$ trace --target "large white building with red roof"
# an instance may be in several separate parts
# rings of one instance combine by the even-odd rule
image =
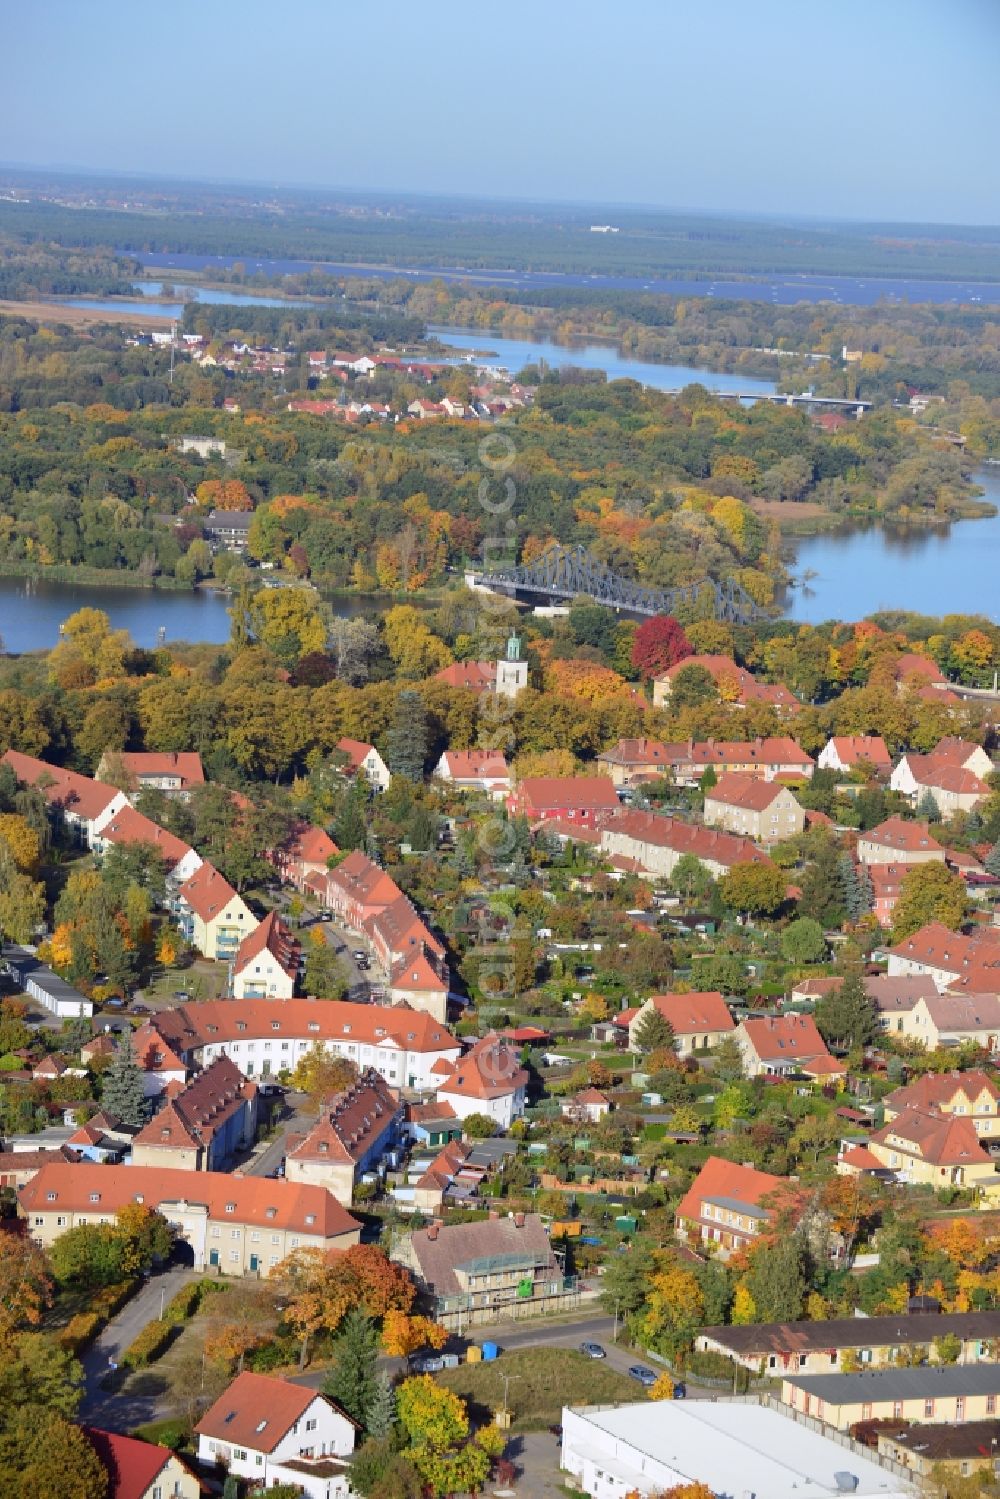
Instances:
[[[49,807],[61,817],[66,826],[91,847],[95,846],[100,830],[116,815],[129,806],[125,793],[118,788],[8,748],[0,762],[9,766],[20,783],[41,790]]]
[[[891,757],[883,737],[876,735],[844,735],[831,737],[819,754],[817,761],[818,768],[847,773],[857,769],[871,769],[881,776],[888,777],[892,767]]]
[[[444,751],[432,773],[433,777],[446,783],[458,790],[479,790],[498,798],[509,792],[511,784],[510,771],[504,755],[498,751],[476,750],[465,751],[449,750]]]
[[[206,861],[201,863],[192,876],[177,886],[173,909],[180,928],[187,941],[206,957],[227,962],[233,961],[244,938],[257,928],[257,919],[242,898],[214,866]]]
[[[336,1403],[313,1389],[281,1379],[246,1371],[240,1373],[196,1425],[199,1461],[209,1467],[222,1467],[265,1491],[279,1485],[295,1485],[309,1499],[347,1499],[351,1494],[348,1460],[353,1452],[358,1428]]]
[[[958,812],[971,812],[989,796],[990,788],[976,771],[960,761],[962,754],[950,755],[936,751],[928,755],[910,753],[903,756],[890,776],[890,788],[904,796],[916,807],[926,795],[933,796],[943,821],[948,821]],[[971,759],[978,764],[977,756],[982,756],[990,773],[993,769],[992,762],[978,746],[974,746]]]
[[[430,1091],[438,1086],[442,1068],[449,1074],[461,1053],[461,1045],[446,1026],[429,1015],[401,1005],[388,1006],[306,998],[202,1001],[158,1013],[153,1023],[170,1048],[187,1063],[206,1064],[223,1053],[232,1057],[244,1075],[260,1080],[292,1069],[317,1042],[333,1054],[349,1058],[361,1071],[371,1066],[393,1087],[415,1091]]]
[[[449,1067],[443,1063],[436,1066],[438,1102],[449,1104],[460,1120],[474,1114],[486,1115],[504,1130],[524,1113],[528,1073],[521,1065],[518,1052],[496,1032],[492,1032],[478,1041]]]

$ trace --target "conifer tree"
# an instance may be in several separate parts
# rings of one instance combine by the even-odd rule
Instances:
[[[377,1396],[377,1365],[378,1335],[372,1319],[359,1307],[354,1307],[344,1316],[335,1347],[334,1362],[323,1385],[323,1393],[336,1402],[353,1419],[366,1428],[369,1413]]]
[[[987,872],[995,876],[1000,877],[1000,839],[998,839],[987,855],[984,862],[984,866]]]
[[[369,1435],[375,1438],[387,1437],[392,1430],[396,1417],[396,1402],[395,1393],[391,1379],[385,1370],[377,1372],[374,1391],[368,1409],[366,1424]]]
[[[634,1043],[642,1053],[647,1053],[673,1046],[675,1037],[673,1029],[668,1021],[655,1006],[647,1010],[635,1026]]]
[[[119,1043],[114,1056],[103,1078],[101,1100],[103,1109],[126,1125],[139,1128],[146,1122],[148,1110],[143,1088],[143,1076],[134,1056],[130,1029]]]
[[[399,693],[391,726],[386,739],[386,758],[392,772],[416,782],[422,781],[428,743],[427,715],[422,698],[416,690],[406,689]]]

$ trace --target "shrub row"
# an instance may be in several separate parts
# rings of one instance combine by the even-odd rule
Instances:
[[[143,1329],[122,1355],[121,1364],[125,1367],[133,1370],[142,1368],[159,1357],[168,1348],[175,1326],[165,1320],[155,1319]]]
[[[163,1320],[173,1325],[179,1325],[195,1314],[207,1296],[228,1289],[225,1284],[208,1278],[192,1282],[180,1289],[165,1306]]]
[[[120,1310],[135,1292],[138,1282],[133,1279],[105,1287],[97,1291],[91,1296],[89,1310],[74,1315],[60,1332],[58,1340],[64,1350],[76,1356],[93,1342],[109,1320]]]

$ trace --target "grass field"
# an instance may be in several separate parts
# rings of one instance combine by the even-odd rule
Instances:
[[[535,1347],[504,1352],[496,1362],[463,1365],[456,1369],[443,1371],[437,1379],[468,1402],[474,1419],[489,1419],[503,1405],[504,1381],[501,1375],[508,1375],[508,1403],[515,1431],[537,1430],[559,1423],[564,1404],[597,1404],[641,1400],[645,1395],[640,1385],[601,1361],[591,1360],[573,1349]]]

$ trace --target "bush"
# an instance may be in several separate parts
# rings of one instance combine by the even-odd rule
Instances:
[[[244,1362],[246,1368],[254,1372],[269,1373],[279,1368],[297,1363],[299,1348],[298,1340],[290,1338],[280,1338],[265,1343],[249,1352],[246,1356]]]
[[[164,1353],[172,1338],[174,1326],[164,1320],[155,1319],[143,1329],[121,1357],[121,1365],[132,1370],[143,1368]]]
[[[90,1311],[95,1311],[105,1320],[110,1319],[129,1301],[139,1287],[139,1281],[134,1278],[97,1289],[89,1298]]]
[[[184,1448],[191,1436],[190,1426],[180,1418],[169,1418],[164,1420],[147,1423],[135,1429],[133,1435],[144,1441],[165,1446],[174,1451]]]
[[[63,1350],[75,1357],[93,1341],[105,1324],[105,1319],[99,1312],[91,1311],[74,1315],[58,1335],[58,1343]]]
[[[165,1306],[162,1320],[171,1325],[180,1325],[198,1310],[202,1297],[201,1283],[193,1282],[177,1292]]]

